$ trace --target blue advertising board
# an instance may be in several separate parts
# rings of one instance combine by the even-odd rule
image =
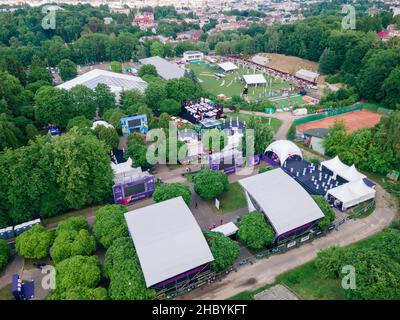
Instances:
[[[147,133],[148,129],[148,125],[147,116],[145,115],[138,115],[134,116],[128,116],[121,119],[122,132],[123,136],[129,136],[131,132]]]

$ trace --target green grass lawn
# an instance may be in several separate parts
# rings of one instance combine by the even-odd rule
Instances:
[[[11,284],[9,284],[4,287],[0,289],[0,300],[14,300],[14,299],[11,292]]]
[[[248,122],[251,116],[252,115],[247,114],[237,113],[227,113],[227,118],[237,119],[237,117],[238,117],[240,121],[244,121]],[[271,125],[275,133],[277,132],[280,127],[282,123],[281,120],[274,118],[271,117]],[[261,121],[267,125],[269,124],[270,119],[269,117],[259,116],[256,115],[255,117],[259,119],[261,119]]]
[[[240,96],[243,90],[244,86],[243,82],[236,80],[236,77],[248,74],[260,74],[260,71],[255,71],[249,68],[243,68],[241,67],[237,70],[230,73],[225,73],[225,78],[218,78],[214,73],[223,73],[223,71],[209,66],[204,63],[192,64],[188,66],[194,72],[200,81],[204,89],[215,95],[223,94],[229,97],[236,96]],[[265,86],[249,87],[248,97],[252,100],[259,99],[265,92]],[[277,80],[273,78],[271,89],[273,91],[288,87],[290,86],[289,82]],[[270,77],[264,73],[264,77],[269,81]],[[268,92],[269,88],[267,88]]]
[[[220,211],[215,206],[215,200],[209,200],[208,202],[210,206],[214,212],[223,214],[225,213],[232,212],[239,209],[243,208],[247,206],[247,204],[244,192],[238,182],[229,184],[228,190],[221,194],[218,198],[220,202]]]
[[[296,106],[297,103],[297,106],[302,106],[303,99],[301,95],[297,95],[299,96],[290,97],[282,99],[276,100],[272,100],[272,103],[278,108],[282,108],[292,106]]]

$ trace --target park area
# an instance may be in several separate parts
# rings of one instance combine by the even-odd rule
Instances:
[[[200,81],[204,89],[217,96],[221,94],[228,97],[237,96],[241,96],[244,88],[244,84],[240,79],[243,75],[254,74],[260,74],[260,71],[255,71],[249,68],[238,66],[237,70],[227,73],[223,73],[223,71],[219,70],[217,66],[204,63],[190,64],[189,67],[195,74]],[[277,91],[281,89],[290,87],[291,83],[290,82],[278,80],[266,74],[263,74],[268,83],[267,85],[262,85],[255,87],[249,87],[248,96],[249,100],[256,100],[266,98],[270,90],[271,91]],[[223,74],[226,76],[220,78],[215,74]],[[269,84],[272,79],[272,83],[270,86]]]
[[[304,107],[308,105],[314,105],[318,104],[319,100],[311,97],[307,95],[302,96],[300,95],[294,95],[296,96],[291,96],[280,98],[272,98],[270,99],[276,109]]]

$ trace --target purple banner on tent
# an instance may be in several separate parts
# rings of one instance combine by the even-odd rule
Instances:
[[[262,160],[275,167],[279,167],[279,164],[270,158],[265,154],[262,156]]]

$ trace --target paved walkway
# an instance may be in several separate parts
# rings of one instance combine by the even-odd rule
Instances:
[[[381,231],[389,225],[398,214],[395,204],[391,196],[381,187],[377,184],[376,210],[369,216],[365,218],[357,220],[350,220],[339,227],[338,231],[333,231],[326,236],[315,240],[283,254],[277,254],[265,259],[259,260],[252,265],[247,265],[239,268],[237,272],[233,272],[221,281],[193,291],[180,298],[189,300],[196,299],[226,299],[243,291],[252,291],[264,285],[273,283],[277,276],[304,264],[316,258],[317,254],[320,250],[334,246],[346,246],[367,238]]]
[[[2,288],[11,283],[13,274],[20,274],[23,268],[24,260],[21,256],[15,255],[12,260],[7,266],[2,275],[0,278],[0,288]]]

